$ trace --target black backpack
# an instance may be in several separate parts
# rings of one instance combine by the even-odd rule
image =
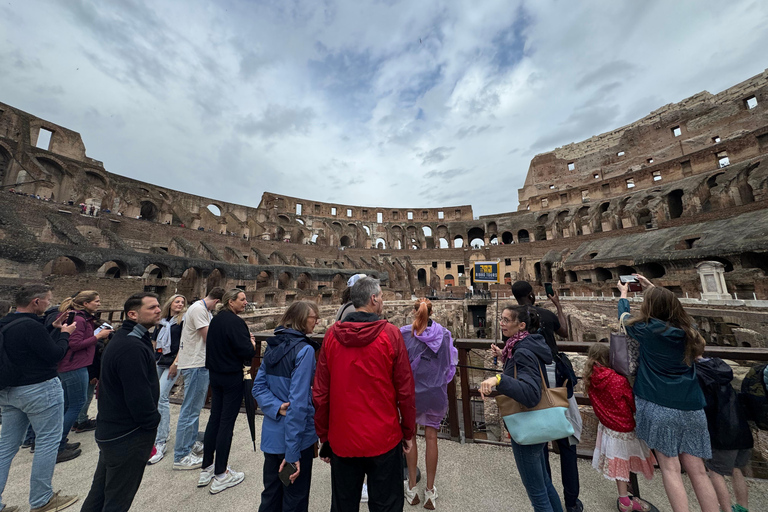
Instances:
[[[6,350],[4,334],[10,327],[29,319],[25,317],[13,320],[1,328],[0,329],[0,391],[8,387],[20,378],[20,372],[18,366],[11,361]]]
[[[768,389],[764,377],[764,372],[767,364],[753,366],[748,372],[742,382],[740,397],[747,411],[748,419],[755,422],[760,430],[768,430]]]

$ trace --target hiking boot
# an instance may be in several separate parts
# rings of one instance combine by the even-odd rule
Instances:
[[[406,502],[410,505],[416,505],[420,503],[420,500],[416,488],[409,488],[409,483],[406,479],[404,482],[404,493]]]
[[[57,456],[56,463],[60,463],[74,459],[80,456],[82,452],[80,449],[76,449],[72,450],[68,449],[65,449],[58,452]]]
[[[222,479],[218,476],[213,478],[209,492],[212,494],[216,494],[227,489],[228,488],[236,486],[244,480],[244,473],[234,471],[228,468]]]
[[[74,429],[75,433],[82,433],[95,430],[96,428],[96,419],[88,419],[87,421],[80,423],[76,423]]]
[[[436,486],[433,485],[433,489],[425,489],[425,499],[424,508],[430,510],[435,510],[435,505],[438,495],[436,490]]]
[[[155,453],[151,457],[148,462],[149,466],[155,464],[164,458],[164,455],[166,451],[166,443],[159,443],[155,445]]]
[[[196,441],[193,446],[191,450],[192,454],[198,457],[202,457],[203,455],[204,449],[204,445],[201,441]]]
[[[57,512],[70,506],[78,500],[78,496],[64,496],[60,495],[61,490],[55,493],[47,504],[38,508],[32,508],[30,512]],[[1,511],[5,512],[5,510]]]
[[[197,487],[206,487],[210,483],[214,476],[214,466],[213,464],[206,468],[202,468],[197,485]]]
[[[201,468],[202,464],[202,458],[194,455],[190,453],[178,462],[174,462],[173,466],[173,470],[192,470]]]
[[[80,448],[81,444],[80,442],[77,442],[73,443],[65,443],[63,450],[75,450],[79,448]]]

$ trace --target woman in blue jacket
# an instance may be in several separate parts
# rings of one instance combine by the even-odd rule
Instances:
[[[706,402],[697,378],[694,360],[703,353],[705,342],[694,326],[693,321],[672,292],[664,288],[654,286],[643,276],[635,274],[643,287],[643,301],[639,315],[627,321],[627,333],[639,343],[639,354],[637,376],[633,387],[636,405],[636,435],[655,451],[662,474],[663,483],[673,512],[689,511],[688,499],[681,476],[681,465],[689,476],[702,512],[717,512],[719,508],[716,494],[706,471],[703,459],[711,459],[711,447],[704,407]],[[619,317],[630,309],[627,297],[628,285],[620,282],[617,285],[621,293],[618,308]]]
[[[253,395],[264,414],[261,436],[261,449],[264,453],[263,488],[259,512],[288,511],[308,511],[314,449],[318,438],[315,431],[311,384],[314,378],[316,361],[315,352],[319,349],[319,345],[306,336],[312,333],[319,317],[318,307],[313,301],[297,301],[288,307],[272,337],[267,340],[268,345],[254,382]],[[290,477],[292,484],[285,488],[278,475],[286,464],[293,464],[297,470]]]

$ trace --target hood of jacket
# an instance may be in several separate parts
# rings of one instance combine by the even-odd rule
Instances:
[[[412,326],[408,326],[410,329],[414,337],[425,344],[432,352],[437,353],[442,345],[444,334],[442,326],[436,322],[431,322],[422,333],[418,335],[413,332]]]
[[[532,352],[546,365],[551,364],[553,360],[551,351],[543,335],[539,334],[529,334],[527,337],[515,343],[512,354],[514,359],[515,352],[521,349],[525,349]]]
[[[352,347],[366,346],[375,340],[388,323],[388,320],[380,319],[376,314],[358,311],[348,314],[343,322],[336,322],[331,327],[334,331],[335,336],[339,343],[345,346]]]
[[[733,379],[733,370],[726,362],[719,358],[703,358],[696,361],[696,368],[701,377],[716,384],[721,385],[729,384]]]
[[[274,331],[275,336],[268,338],[267,341],[270,350],[265,353],[264,362],[268,367],[272,367],[276,365],[297,345],[302,342],[309,344],[315,350],[319,350],[319,345],[308,337],[303,333],[291,328],[287,328],[279,325]]]
[[[602,385],[614,375],[615,371],[610,368],[597,364],[593,364],[592,374],[590,378],[591,382],[597,387]]]

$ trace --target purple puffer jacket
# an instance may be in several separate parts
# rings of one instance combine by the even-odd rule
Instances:
[[[58,366],[58,372],[61,373],[87,367],[93,363],[97,339],[94,335],[95,323],[95,318],[84,311],[77,311],[74,320],[77,327],[74,332],[70,335],[69,342],[69,347],[64,357],[60,362]]]

